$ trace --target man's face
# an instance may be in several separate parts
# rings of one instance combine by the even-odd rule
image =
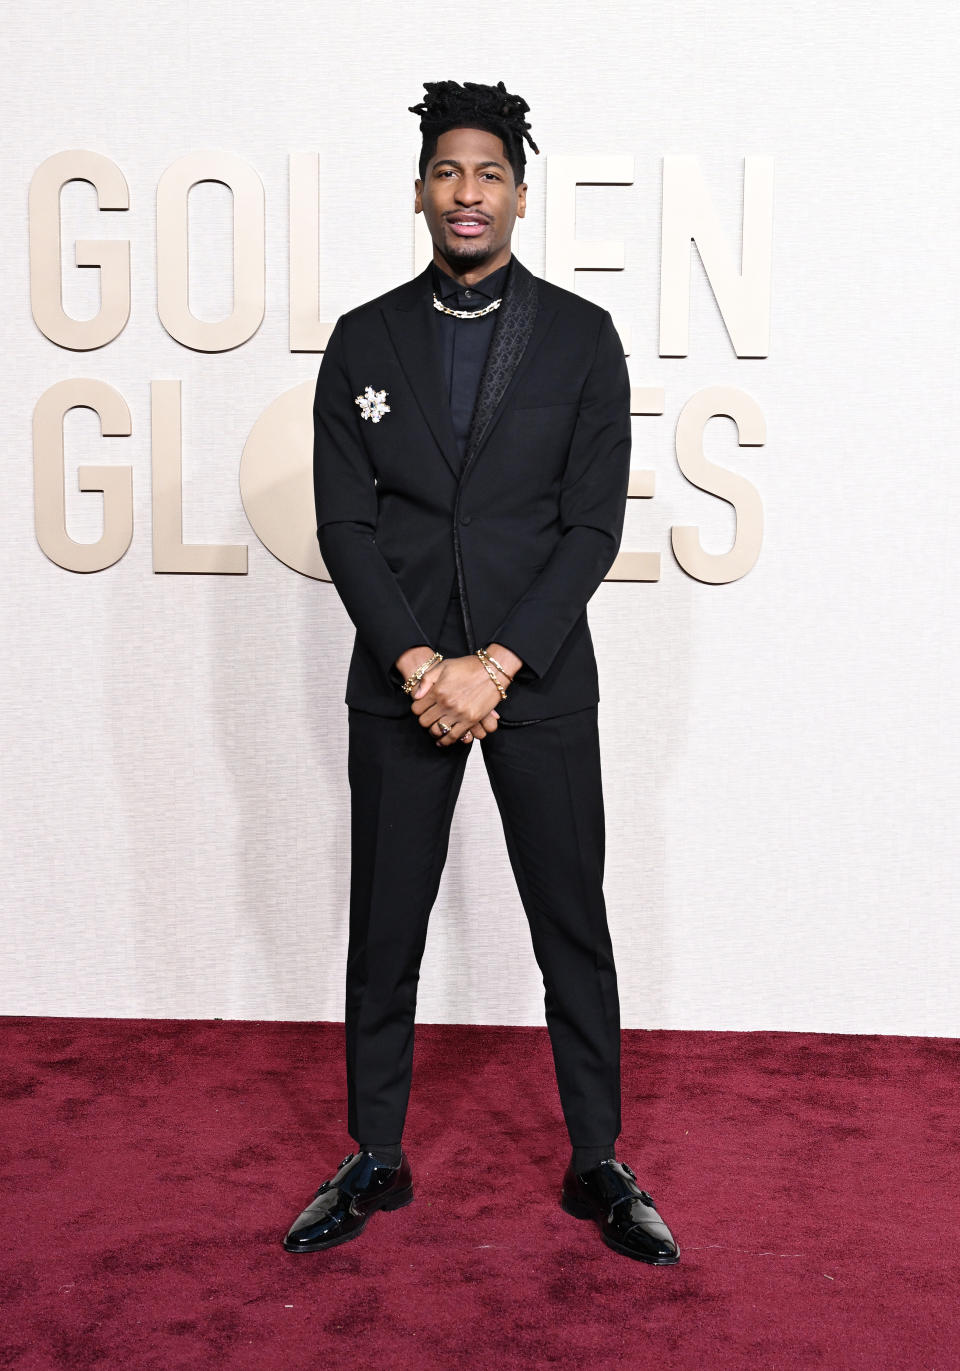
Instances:
[[[510,242],[516,218],[525,216],[526,182],[517,185],[501,139],[484,129],[454,128],[439,135],[435,152],[426,167],[424,180],[415,179],[415,212],[423,212],[434,244],[434,261],[459,276],[477,280],[507,262],[511,256]]]

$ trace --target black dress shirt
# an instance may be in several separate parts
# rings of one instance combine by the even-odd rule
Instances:
[[[433,308],[440,336],[446,387],[457,444],[462,462],[464,457],[480,380],[496,321],[497,310],[477,320],[459,319]],[[510,265],[509,261],[468,288],[462,285],[433,263],[434,294],[449,308],[464,310],[480,310],[502,295]],[[459,586],[455,575],[448,612],[459,619]],[[501,721],[502,726],[520,726],[541,721]]]
[[[433,309],[440,336],[447,393],[461,462],[464,456],[481,376],[498,314],[495,310],[480,319],[458,319]],[[472,311],[484,308],[493,300],[501,297],[510,265],[510,261],[469,287],[462,286],[433,262],[434,289],[438,298],[449,308]]]

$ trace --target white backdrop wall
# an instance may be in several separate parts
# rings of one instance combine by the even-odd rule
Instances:
[[[606,888],[626,1026],[956,1034],[959,1027],[954,861],[957,797],[956,520],[957,224],[956,7],[905,7],[680,3],[594,6],[337,5],[40,3],[8,16],[1,196],[6,290],[2,373],[4,881],[2,1012],[21,1014],[340,1019],[349,875],[344,684],[353,630],[332,586],[291,572],[258,542],[245,518],[238,487],[239,454],[258,415],[280,393],[315,376],[320,356],[288,351],[287,154],[317,151],[322,163],[321,318],[331,319],[413,272],[412,162],[424,79],[501,80],[528,99],[541,157],[528,162],[529,208],[517,252],[534,272],[544,272],[543,165],[549,153],[625,153],[635,158],[635,184],[579,190],[577,235],[625,241],[626,270],[577,273],[577,287],[630,327],[632,384],[665,386],[665,414],[634,420],[635,466],[656,470],[656,498],[630,501],[623,547],[662,553],[659,583],[604,583],[589,606],[599,665],[608,846]],[[156,310],[155,189],[162,170],[186,151],[227,148],[253,164],[267,193],[267,318],[248,344],[218,356],[188,351],[163,331]],[[542,1023],[542,990],[481,758],[470,758],[422,973],[421,1021]],[[772,340],[768,358],[737,359],[695,250],[691,250],[691,342],[687,358],[658,357],[660,174],[665,153],[696,155],[739,262],[744,156],[775,158]],[[117,341],[89,354],[58,349],[32,323],[28,290],[27,189],[38,164],[66,148],[91,148],[116,161],[131,187],[130,213],[98,216],[92,186],[74,181],[63,193],[64,307],[79,319],[98,311],[98,272],[75,269],[75,238],[131,239],[133,314]],[[102,497],[77,491],[78,464],[132,464],[136,531],[127,555],[100,574],[72,574],[47,559],[34,537],[30,418],[44,389],[70,375],[106,379],[132,408],[132,436],[102,440],[92,411],[72,410],[65,424],[68,531],[81,542],[101,536]],[[733,509],[684,481],[672,451],[676,415],[701,386],[734,384],[755,397],[767,420],[766,446],[740,449],[729,419],[708,426],[706,456],[750,478],[763,498],[766,536],[757,566],[739,582],[715,587],[688,578],[670,552],[670,525],[697,523],[709,552],[731,545]],[[155,575],[150,561],[150,380],[183,381],[184,541],[249,545],[247,576]],[[210,320],[230,313],[230,192],[209,182],[191,193],[191,308]]]

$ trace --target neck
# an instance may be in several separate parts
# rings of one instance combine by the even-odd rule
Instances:
[[[462,264],[451,263],[435,245],[433,258],[433,262],[461,285],[470,286],[481,280],[510,261],[512,253],[509,246],[499,253],[476,264],[466,266]]]

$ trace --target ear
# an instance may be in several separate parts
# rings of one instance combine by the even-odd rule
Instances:
[[[415,213],[422,213],[422,197],[423,183],[420,178],[415,178]]]
[[[526,200],[527,182],[522,182],[517,188],[517,217],[521,218],[525,217]]]

